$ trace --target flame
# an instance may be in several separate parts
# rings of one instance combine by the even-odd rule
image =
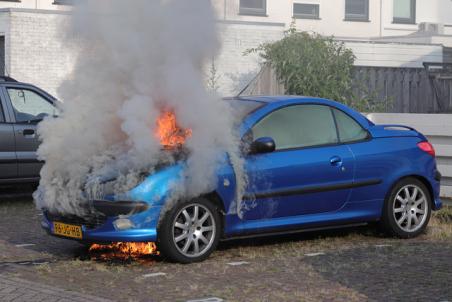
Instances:
[[[109,260],[113,260],[117,259],[119,260],[138,259],[149,256],[154,255],[160,255],[154,242],[117,242],[108,245],[96,244],[92,244],[89,249],[89,253],[93,256],[94,259]]]
[[[156,135],[160,142],[162,146],[166,149],[173,149],[180,146],[184,144],[187,138],[189,138],[192,134],[192,129],[184,129],[180,127],[177,123],[175,113],[172,111],[166,111],[161,114],[157,120],[156,125]]]

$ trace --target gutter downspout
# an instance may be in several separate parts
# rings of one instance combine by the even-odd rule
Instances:
[[[379,36],[382,37],[383,25],[383,0],[380,0],[380,23]]]
[[[223,19],[226,20],[227,16],[226,12],[227,0],[224,0],[224,10]]]

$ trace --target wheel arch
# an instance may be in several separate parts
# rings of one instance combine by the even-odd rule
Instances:
[[[219,194],[215,191],[208,193],[200,196],[209,200],[214,203],[217,208],[221,218],[221,235],[223,238],[224,233],[226,220],[225,219],[226,212],[224,203]]]
[[[411,175],[406,175],[399,178],[393,182],[390,188],[386,194],[385,199],[388,199],[394,187],[401,181],[408,178],[413,178],[418,180],[425,185],[428,191],[430,198],[430,205],[433,209],[434,207],[434,193],[433,188],[429,180],[423,176],[418,174],[409,174]]]

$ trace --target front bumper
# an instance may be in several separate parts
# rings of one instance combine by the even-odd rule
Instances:
[[[82,232],[82,239],[77,239],[66,237],[62,237],[63,238],[71,239],[86,242],[106,243],[115,242],[155,242],[157,239],[157,228],[162,206],[149,206],[147,210],[140,213],[129,215],[110,216],[105,218],[101,223],[95,225],[76,221],[74,220],[68,220],[63,217],[55,218],[47,212],[44,212],[43,219],[41,223],[42,228],[46,230],[51,235],[60,237],[54,233],[54,226],[53,222],[59,222],[81,226]],[[128,219],[132,223],[132,227],[124,230],[120,230],[115,227],[115,222],[119,219]]]

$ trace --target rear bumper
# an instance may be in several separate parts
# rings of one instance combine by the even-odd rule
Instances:
[[[54,226],[53,222],[58,220],[51,220],[45,212],[41,224],[42,228],[48,232],[51,235],[58,237],[75,240],[82,242],[94,242],[98,243],[121,242],[155,242],[157,239],[157,226],[162,206],[157,206],[155,207],[150,207],[144,212],[135,215],[125,216],[107,217],[105,221],[100,225],[95,227],[81,224],[76,224],[81,226],[82,230],[82,238],[78,239],[63,237],[54,234]],[[132,227],[128,229],[118,230],[114,223],[119,219],[125,219],[130,220]],[[67,223],[65,220],[57,222]]]
[[[432,210],[437,211],[435,210],[440,210],[442,207],[442,202],[440,198],[440,184],[442,175],[441,174],[438,170],[435,170],[434,172],[432,184],[433,194],[433,201]]]
[[[441,173],[438,171],[436,171],[434,177],[434,179],[438,182],[440,182],[442,177]]]

